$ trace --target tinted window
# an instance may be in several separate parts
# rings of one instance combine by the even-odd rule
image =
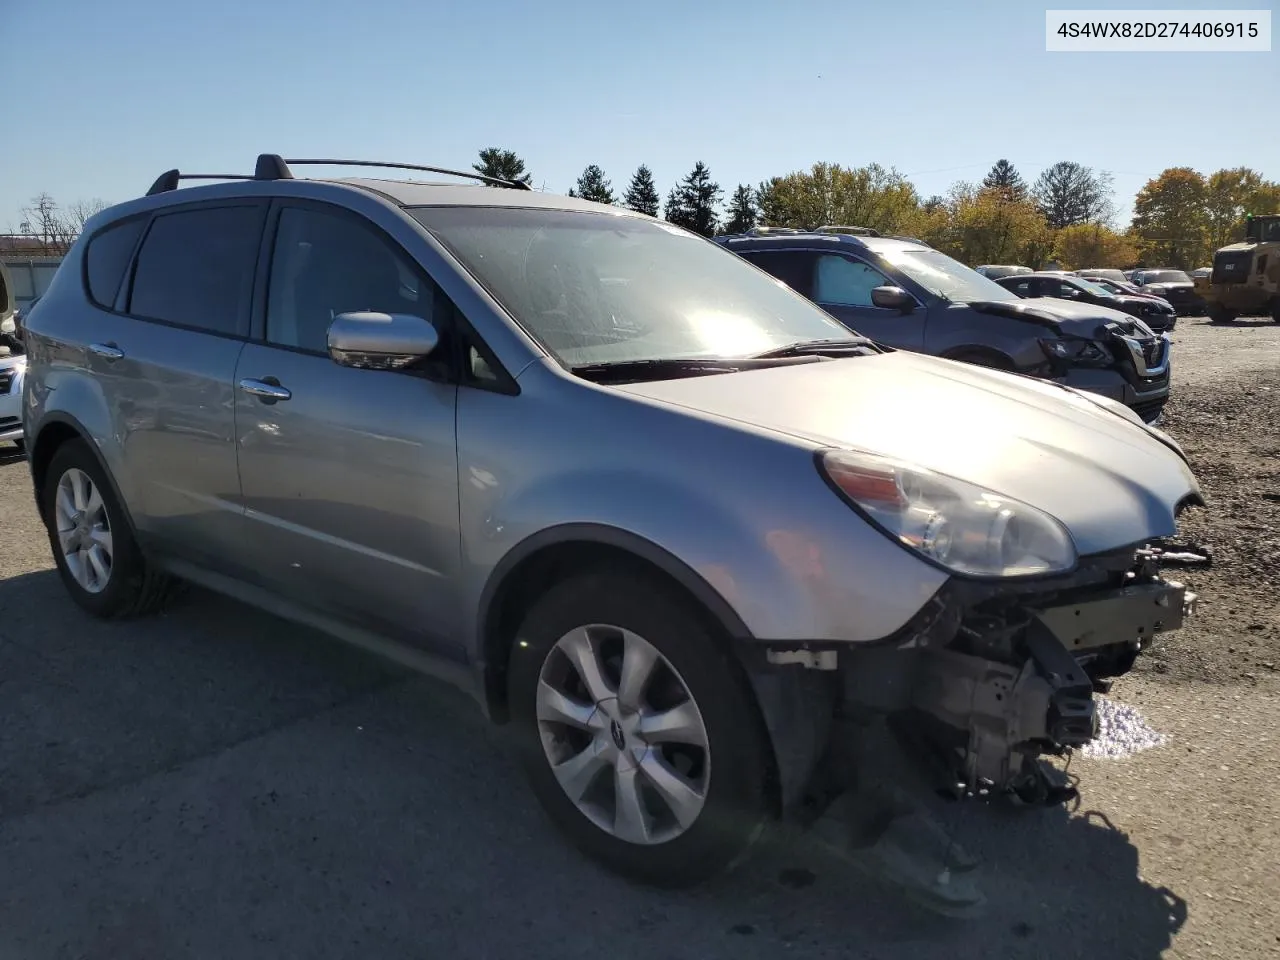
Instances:
[[[137,259],[129,308],[131,313],[222,334],[247,336],[249,325],[249,306],[264,207],[260,206],[199,208],[158,216],[147,233]]]
[[[820,303],[849,306],[874,306],[870,292],[877,287],[889,285],[889,281],[879,272],[862,262],[835,255],[822,255],[818,258],[815,282],[816,298]]]
[[[779,279],[804,296],[813,298],[813,274],[816,255],[805,251],[769,251],[744,253],[744,258]]]
[[[305,209],[288,208],[282,212],[276,234],[268,294],[267,337],[272,343],[319,352],[327,352],[327,331],[334,318],[340,313],[362,311],[411,314],[435,321],[439,330],[445,326],[435,318],[437,300],[443,297],[410,259],[373,228],[351,217]]]
[[[1003,282],[1002,285],[1016,293],[1020,297],[1025,298],[1034,296],[1033,287],[1034,281],[1025,280],[1011,280]]]
[[[96,235],[90,240],[86,253],[86,272],[90,299],[95,303],[108,309],[112,308],[137,240],[146,222],[142,217],[111,226]]]

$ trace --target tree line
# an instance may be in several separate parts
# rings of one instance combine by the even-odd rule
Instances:
[[[922,198],[906,176],[877,164],[852,168],[826,162],[752,185],[740,184],[727,196],[701,160],[661,199],[650,168],[641,164],[619,196],[599,165],[589,164],[569,192],[571,196],[624,207],[667,220],[707,237],[744,232],[758,225],[809,229],[825,224],[869,227],[885,234],[913,236],[969,264],[1010,263],[1038,268],[1053,263],[1066,268],[1160,266],[1191,269],[1208,263],[1215,249],[1244,237],[1245,215],[1280,213],[1280,184],[1244,166],[1204,175],[1188,167],[1171,167],[1149,181],[1137,194],[1132,223],[1119,228],[1111,175],[1070,160],[1053,164],[1028,184],[1010,161],[1000,158],[980,182],[956,182],[946,194]],[[487,176],[533,183],[522,157],[506,148],[485,148],[473,169]]]
[[[1208,263],[1215,249],[1244,237],[1245,215],[1280,213],[1280,184],[1247,167],[1223,169],[1206,175],[1187,167],[1170,167],[1146,183],[1136,196],[1131,224],[1121,229],[1116,223],[1115,197],[1111,175],[1069,160],[1056,163],[1028,184],[1012,163],[1000,158],[980,182],[956,182],[945,195],[921,197],[913,184],[896,170],[876,164],[853,168],[827,162],[754,184],[739,184],[728,195],[701,160],[662,197],[650,168],[641,163],[623,189],[616,190],[600,165],[588,164],[568,195],[620,206],[666,220],[704,236],[741,233],[757,226],[812,228],[825,224],[870,227],[884,234],[915,237],[968,264],[1015,263],[1037,268],[1054,263],[1066,268],[1160,266],[1191,269]],[[63,207],[45,192],[23,209],[22,238],[32,250],[55,255],[66,251],[90,216],[108,205],[100,200],[78,201]],[[473,169],[484,176],[532,185],[533,177],[514,150],[491,146],[481,150]]]

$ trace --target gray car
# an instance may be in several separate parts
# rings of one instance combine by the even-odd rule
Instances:
[[[797,815],[830,777],[848,716],[894,717],[919,735],[919,753],[942,758],[941,783],[1046,797],[1042,754],[1085,743],[1097,732],[1092,693],[1129,668],[1154,633],[1178,628],[1191,599],[1181,584],[1160,578],[1154,541],[1175,535],[1177,513],[1201,495],[1179,446],[1118,403],[1029,378],[875,346],[740,257],[672,225],[627,211],[496,182],[474,185],[293,177],[298,162],[264,154],[254,177],[181,189],[177,170],[161,177],[149,194],[92,217],[30,321],[23,412],[34,490],[61,578],[74,601],[95,617],[129,617],[158,609],[180,580],[201,585],[460,684],[494,721],[510,724],[534,792],[554,823],[591,856],[632,877],[672,884],[696,882],[739,860],[769,820]]]
[[[994,281],[935,249],[904,238],[814,234],[801,235],[719,237],[715,240],[782,280],[851,328],[884,346],[915,351],[1042,378],[1109,397],[1127,405],[1150,424],[1158,423],[1169,397],[1171,344],[1139,318],[1101,304],[1040,297],[1024,300],[1004,286],[1014,275]],[[1042,270],[1037,276],[1059,275]]]

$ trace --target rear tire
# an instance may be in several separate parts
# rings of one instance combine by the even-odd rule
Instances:
[[[519,755],[535,795],[554,824],[584,853],[623,876],[658,886],[685,887],[702,882],[742,861],[761,834],[771,813],[767,735],[740,668],[679,593],[657,581],[613,570],[574,577],[554,587],[531,608],[518,632],[508,672],[509,701]],[[629,678],[648,677],[633,686]]]
[[[1226,324],[1234,322],[1236,315],[1231,311],[1219,305],[1214,305],[1207,308],[1206,313],[1212,324]]]
[[[77,604],[93,616],[106,619],[140,616],[158,609],[167,598],[174,581],[148,564],[135,541],[130,525],[100,462],[83,441],[73,439],[59,447],[50,461],[40,498],[50,545],[61,580]]]

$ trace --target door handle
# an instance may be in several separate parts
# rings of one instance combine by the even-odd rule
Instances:
[[[274,378],[262,380],[247,378],[240,380],[238,385],[241,390],[249,394],[257,397],[264,402],[269,403],[291,399],[291,391],[275,382],[271,382]]]
[[[115,343],[94,343],[89,345],[88,349],[95,355],[108,361],[113,362],[124,357],[124,352]]]

